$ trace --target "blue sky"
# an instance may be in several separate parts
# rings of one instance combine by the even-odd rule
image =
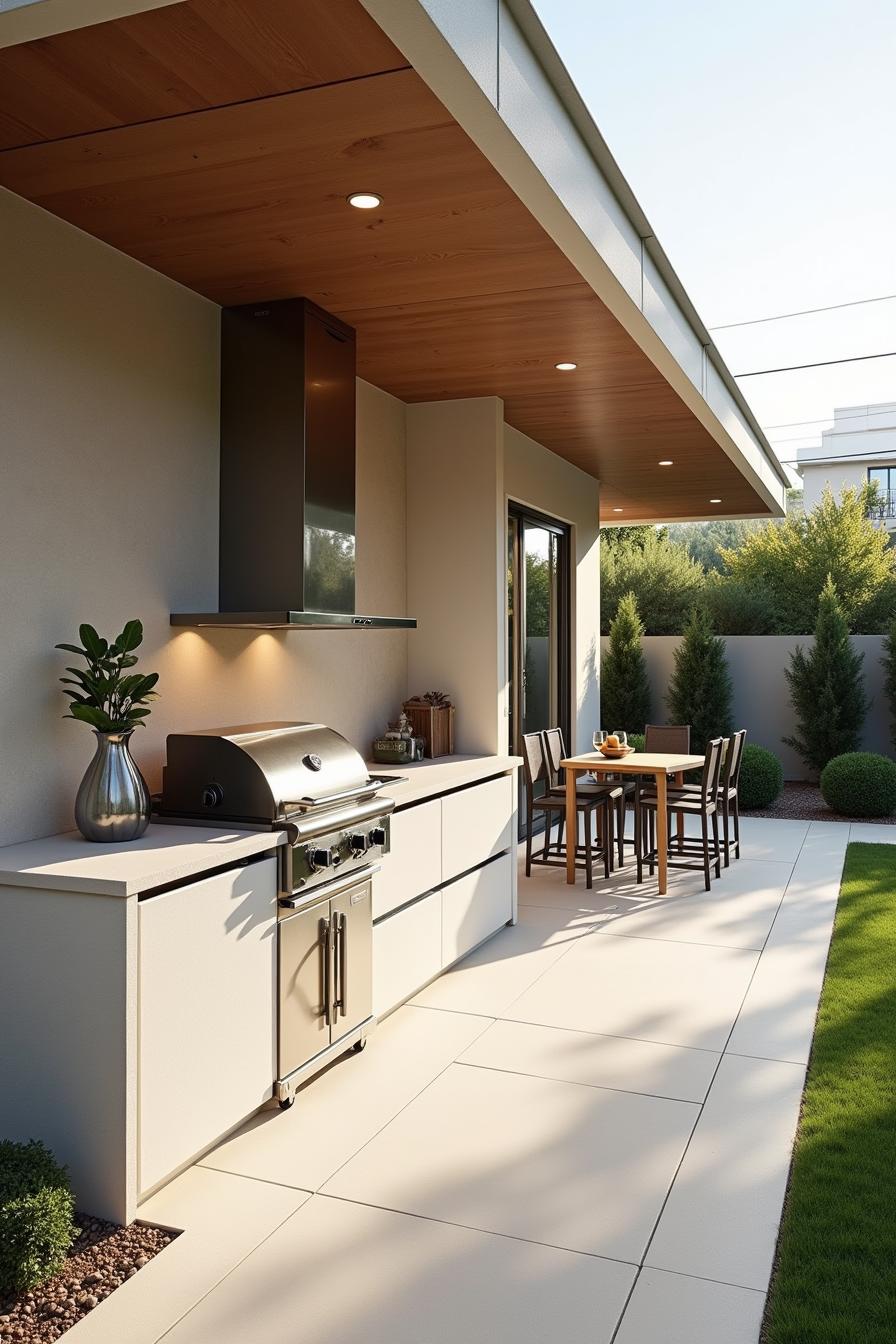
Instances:
[[[708,326],[896,292],[896,3],[872,0],[835,3],[804,0],[753,0],[743,4],[646,0],[534,0],[534,5],[701,316]],[[732,372],[896,349],[896,301],[713,334]],[[830,415],[834,406],[896,399],[896,358],[743,380],[741,386],[782,459],[817,440],[821,426],[775,427]]]

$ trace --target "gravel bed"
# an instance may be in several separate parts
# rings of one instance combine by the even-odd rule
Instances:
[[[176,1233],[134,1223],[124,1227],[98,1219],[75,1215],[76,1235],[61,1271],[32,1292],[0,1300],[0,1344],[46,1344],[57,1339],[126,1280],[135,1274],[176,1237]]]
[[[849,818],[833,812],[825,802],[817,785],[800,782],[786,782],[779,797],[771,807],[759,809],[741,809],[741,816],[749,816],[810,821],[814,820],[840,822],[848,824],[853,820],[881,824],[896,825],[896,815],[873,818]]]

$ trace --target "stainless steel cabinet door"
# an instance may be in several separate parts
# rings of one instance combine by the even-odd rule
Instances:
[[[335,1014],[332,1035],[333,1041],[366,1020],[372,1011],[372,883],[366,881],[334,897],[331,902],[331,921],[334,931]]]
[[[330,993],[332,965],[331,939],[328,933],[330,901],[325,899],[281,921],[279,927],[279,993],[280,1015],[279,1052],[279,1077],[284,1078],[294,1069],[328,1046],[330,1039],[328,1000]]]

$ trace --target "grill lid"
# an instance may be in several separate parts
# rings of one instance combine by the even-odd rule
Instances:
[[[341,800],[373,793],[382,781],[371,779],[361,754],[342,736],[323,724],[274,722],[169,735],[160,810],[187,816],[217,816],[233,820],[275,821],[290,813],[334,805]]]

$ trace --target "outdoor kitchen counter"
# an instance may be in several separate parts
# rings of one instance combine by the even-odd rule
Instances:
[[[143,837],[133,842],[105,844],[86,841],[74,831],[0,848],[0,885],[105,896],[127,897],[186,880],[255,855],[271,851],[285,838],[282,832],[261,832],[198,826],[151,824]]]
[[[384,785],[383,793],[394,800],[399,809],[516,769],[522,764],[522,758],[515,756],[502,756],[455,755],[399,766],[368,762],[372,774],[401,776],[401,781]]]

